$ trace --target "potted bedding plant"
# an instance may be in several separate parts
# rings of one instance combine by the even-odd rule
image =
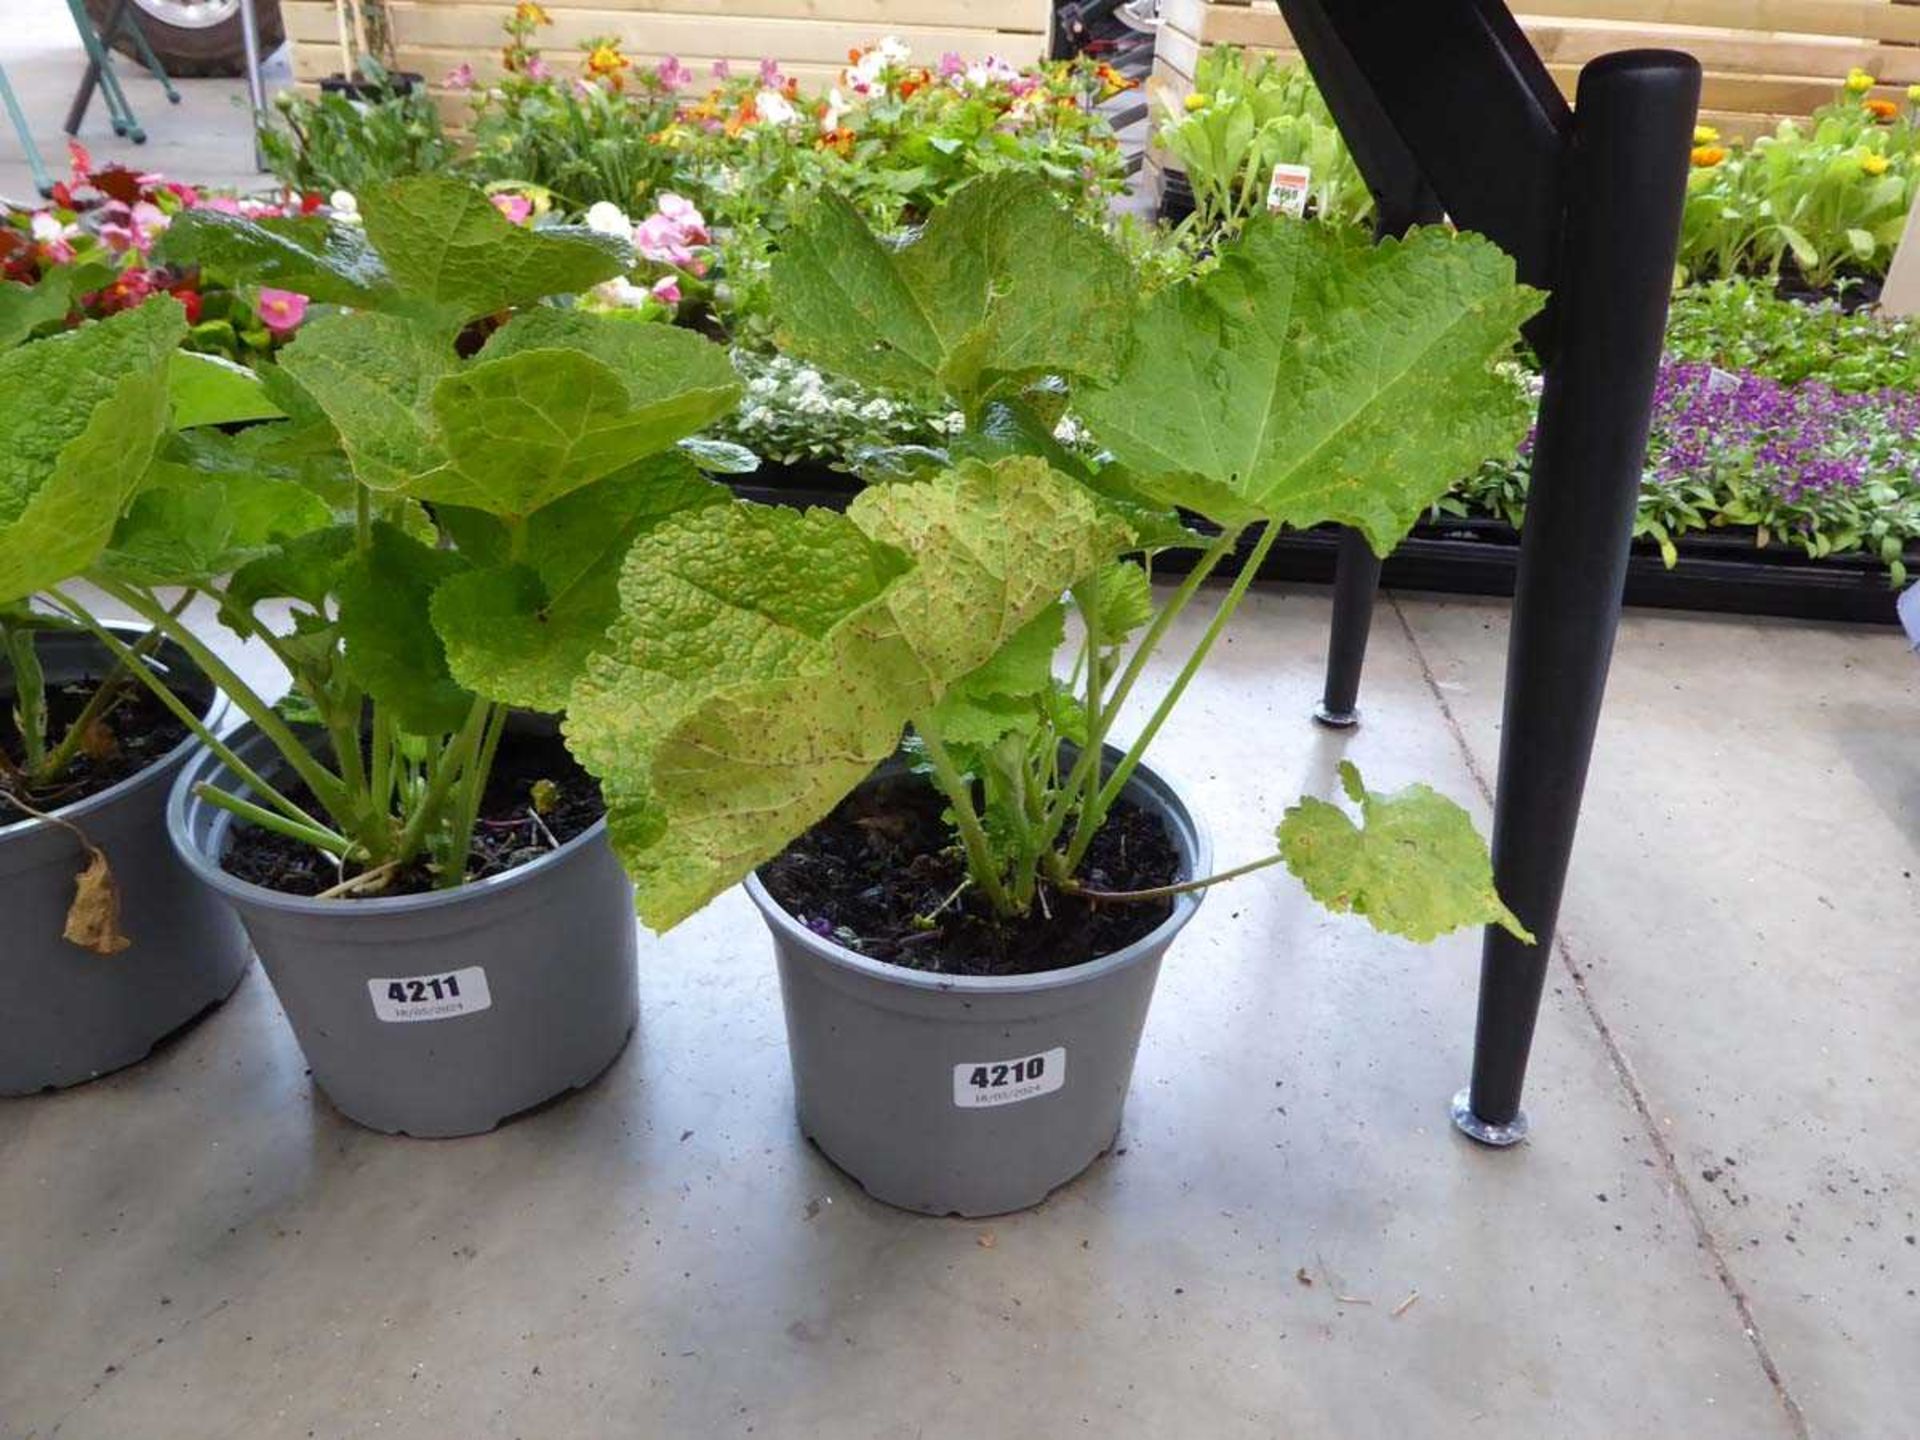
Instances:
[[[619,1053],[636,1020],[635,936],[629,886],[604,839],[596,786],[567,756],[550,714],[609,611],[623,547],[663,516],[725,499],[678,443],[733,403],[736,389],[724,351],[690,333],[548,305],[630,269],[627,243],[580,229],[523,229],[472,188],[427,177],[374,188],[361,198],[361,227],[207,214],[180,221],[167,237],[168,258],[309,297],[304,325],[259,384],[283,419],[173,435],[125,495],[88,494],[105,547],[32,577],[54,607],[117,655],[125,648],[68,582],[74,575],[134,613],[214,679],[245,723],[224,737],[193,724],[206,749],[181,772],[167,812],[172,841],[202,888],[233,907],[260,955],[320,1085],[346,1115],[375,1128],[427,1136],[471,1133],[593,1078]],[[230,634],[271,652],[291,679],[290,695],[275,704],[241,677],[180,609],[179,591],[209,598]]]
[[[1213,882],[1284,863],[1319,902],[1418,941],[1482,922],[1523,930],[1495,893],[1487,851],[1463,810],[1420,784],[1380,794],[1343,765],[1344,805],[1305,798],[1279,821],[1274,852],[1216,869],[1202,825],[1146,758],[1149,745],[1224,631],[1281,527],[1340,520],[1386,551],[1459,474],[1520,440],[1528,415],[1494,368],[1538,303],[1491,244],[1434,228],[1376,248],[1331,228],[1255,220],[1200,280],[1140,300],[1125,258],[1026,179],[999,176],[973,183],[904,243],[874,236],[848,204],[828,197],[786,239],[773,278],[784,347],[828,372],[960,410],[967,425],[945,450],[911,449],[842,515],[732,503],[673,515],[634,545],[621,572],[621,615],[572,687],[566,729],[575,752],[604,784],[612,832],[650,926],[666,930],[741,879],[773,930],[802,1127],[876,1198],[929,1213],[987,1214],[1035,1204],[1111,1145],[1161,957]],[[1167,689],[1150,697],[1143,676],[1192,606],[1212,610]],[[1150,584],[1154,553],[1199,544],[1202,555],[1176,589]],[[1063,402],[1103,449],[1071,452],[1052,438]],[[1250,534],[1253,553],[1224,592],[1204,583]],[[1211,521],[1211,539],[1188,532],[1181,511]]]
[[[250,959],[244,937],[225,908],[193,887],[165,840],[166,793],[195,748],[187,715],[201,728],[215,725],[221,708],[209,679],[180,648],[139,626],[100,627],[114,646],[31,601],[41,584],[63,580],[107,539],[106,527],[89,517],[94,497],[128,497],[139,484],[168,423],[170,360],[186,328],[177,304],[167,302],[0,352],[0,452],[7,456],[0,488],[0,905],[9,935],[0,956],[0,1096],[75,1084],[131,1063],[233,990]],[[8,284],[1,299],[16,311],[33,306],[33,292]]]

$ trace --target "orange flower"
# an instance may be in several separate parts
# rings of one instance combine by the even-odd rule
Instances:
[[[619,84],[622,72],[630,68],[632,62],[620,52],[612,40],[603,40],[591,45],[583,66],[587,74],[595,78],[605,78]]]
[[[1691,153],[1692,165],[1701,168],[1712,168],[1724,163],[1729,152],[1723,147],[1715,145],[1702,145],[1694,148]]]
[[[1117,71],[1113,66],[1102,61],[1095,69],[1095,75],[1100,81],[1108,97],[1135,87],[1138,83]]]
[[[862,47],[852,47],[847,52],[849,65],[857,65],[866,52]]]
[[[843,156],[848,155],[853,147],[855,137],[852,131],[844,127],[840,127],[822,135],[817,143],[821,149],[830,149]]]
[[[742,100],[737,110],[726,122],[725,133],[729,136],[738,136],[745,128],[759,120],[758,112],[752,95]]]
[[[1863,111],[1878,121],[1889,121],[1897,115],[1898,107],[1896,103],[1883,99],[1869,99],[1862,104]]]

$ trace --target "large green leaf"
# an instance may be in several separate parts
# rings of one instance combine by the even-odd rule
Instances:
[[[1126,335],[1133,298],[1132,269],[1108,236],[1064,212],[1040,177],[1007,172],[973,180],[935,211],[923,231],[902,245],[874,235],[850,203],[837,195],[824,195],[782,238],[771,281],[782,347],[866,385],[936,399],[951,398],[972,414],[990,394],[1042,375],[1092,376],[1111,372]]]
[[[687,458],[673,452],[641,462],[631,472],[581,490],[536,513],[527,524],[521,555],[512,557],[507,529],[485,513],[442,510],[441,517],[479,567],[448,579],[433,594],[432,614],[456,681],[477,693],[523,708],[557,712],[567,705],[569,688],[618,615],[621,564],[635,540],[677,513],[726,502],[729,491],[705,479]]]
[[[369,549],[344,563],[335,583],[340,635],[348,668],[370,696],[390,708],[401,728],[420,735],[442,734],[457,730],[470,711],[474,697],[452,677],[441,640],[430,619],[430,601],[437,586],[467,568],[468,562],[457,553],[431,548],[390,524],[375,523]]]
[[[1202,280],[1158,292],[1141,315],[1127,363],[1114,381],[1077,388],[1074,408],[1146,492],[1233,528],[1259,518],[1301,527],[1334,520],[1354,526],[1384,555],[1433,502],[1486,458],[1511,454],[1529,424],[1526,401],[1491,367],[1512,348],[1520,324],[1539,307],[1539,295],[1515,284],[1512,262],[1488,241],[1429,228],[1376,246],[1343,228],[1257,220]]]
[[[1423,943],[1467,925],[1497,924],[1528,944],[1534,938],[1496,894],[1488,849],[1463,808],[1420,783],[1386,795],[1366,790],[1357,768],[1343,761],[1339,771],[1346,796],[1361,807],[1363,826],[1357,826],[1339,806],[1309,796],[1287,811],[1276,833],[1286,864],[1313,898],[1333,911],[1363,915],[1379,930]]]
[[[548,296],[579,293],[631,269],[634,254],[626,241],[578,227],[527,228],[510,223],[481,191],[462,182],[438,176],[415,176],[371,187],[359,196],[367,237],[399,287],[409,298],[429,302],[470,318],[533,302]]]
[[[280,358],[282,368],[324,412],[337,430],[357,477],[370,488],[385,491],[403,490],[417,476],[447,464],[433,430],[428,405],[436,383],[455,369],[456,354],[436,329],[392,314],[361,313],[323,317],[309,322]]]
[[[170,296],[102,321],[0,355],[0,556],[0,603],[18,599],[82,573],[104,550],[118,520],[140,486],[168,422],[168,365],[186,330],[183,310]]]
[[[1087,492],[1034,459],[972,463],[934,478],[868,490],[840,518],[821,512],[779,520],[743,504],[670,521],[633,547],[622,580],[622,618],[573,691],[568,732],[576,753],[604,782],[616,845],[638,885],[641,915],[657,929],[676,924],[817,820],[894,749],[909,718],[932,709],[948,689],[991,661],[1070,586],[1126,544],[1126,530],[1101,518]]]
[[[0,352],[25,341],[35,329],[64,319],[72,305],[70,271],[65,268],[55,268],[46,273],[37,284],[30,286],[12,281],[0,282]]]
[[[484,359],[441,380],[433,390],[432,409],[448,465],[415,477],[406,489],[417,498],[479,509],[502,516],[523,518],[582,487],[666,449],[730,409],[739,392],[719,348],[690,336],[695,353],[717,355],[719,372],[689,366],[672,376],[658,369],[619,370],[586,350],[555,348],[518,349],[498,359]]]
[[[360,230],[314,218],[255,220],[208,209],[196,209],[177,215],[155,247],[155,260],[172,266],[201,266],[232,284],[273,286],[297,292],[317,301],[369,308],[397,302],[390,276]]]
[[[170,363],[169,384],[172,427],[176,430],[284,418],[285,412],[273,399],[258,374],[245,366],[220,356],[182,350]]]
[[[328,526],[333,515],[314,493],[292,482],[263,476],[206,474],[179,464],[156,462],[99,562],[112,573],[145,585],[202,585],[271,554],[280,543]]]

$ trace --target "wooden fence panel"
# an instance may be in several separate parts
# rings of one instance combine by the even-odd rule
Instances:
[[[893,34],[910,46],[916,58],[930,65],[948,51],[974,61],[994,54],[1019,65],[1044,58],[1050,21],[1050,0],[584,0],[542,0],[554,23],[540,31],[537,42],[555,66],[569,63],[584,39],[611,34],[638,65],[673,55],[700,74],[716,59],[740,65],[771,57],[809,88],[824,88],[835,80],[850,50]],[[421,73],[435,86],[447,71],[468,62],[481,82],[498,76],[503,22],[513,11],[511,0],[389,0],[386,9],[398,66]],[[341,60],[333,0],[283,0],[296,80],[313,82],[340,70]],[[450,120],[461,121],[461,101],[448,94],[441,105]]]

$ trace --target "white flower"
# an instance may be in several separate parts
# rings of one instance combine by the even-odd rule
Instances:
[[[351,221],[359,216],[359,208],[357,198],[352,192],[344,189],[337,189],[329,195],[328,204],[335,217],[344,221]]]
[[[611,202],[602,200],[591,205],[585,214],[585,223],[588,229],[594,232],[627,240],[631,239],[634,227],[630,219],[620,207]]]
[[[755,96],[755,110],[762,123],[783,126],[797,119],[798,111],[778,90],[764,89]]]
[[[31,233],[35,241],[42,244],[52,244],[76,234],[79,227],[64,224],[49,212],[43,211],[32,214],[30,222]]]
[[[591,293],[596,300],[611,308],[620,309],[640,308],[649,303],[652,297],[648,287],[636,285],[622,275],[609,280],[594,287]]]
[[[904,64],[910,57],[910,47],[896,36],[884,36],[876,48],[876,53],[882,56],[886,63],[896,65]]]

